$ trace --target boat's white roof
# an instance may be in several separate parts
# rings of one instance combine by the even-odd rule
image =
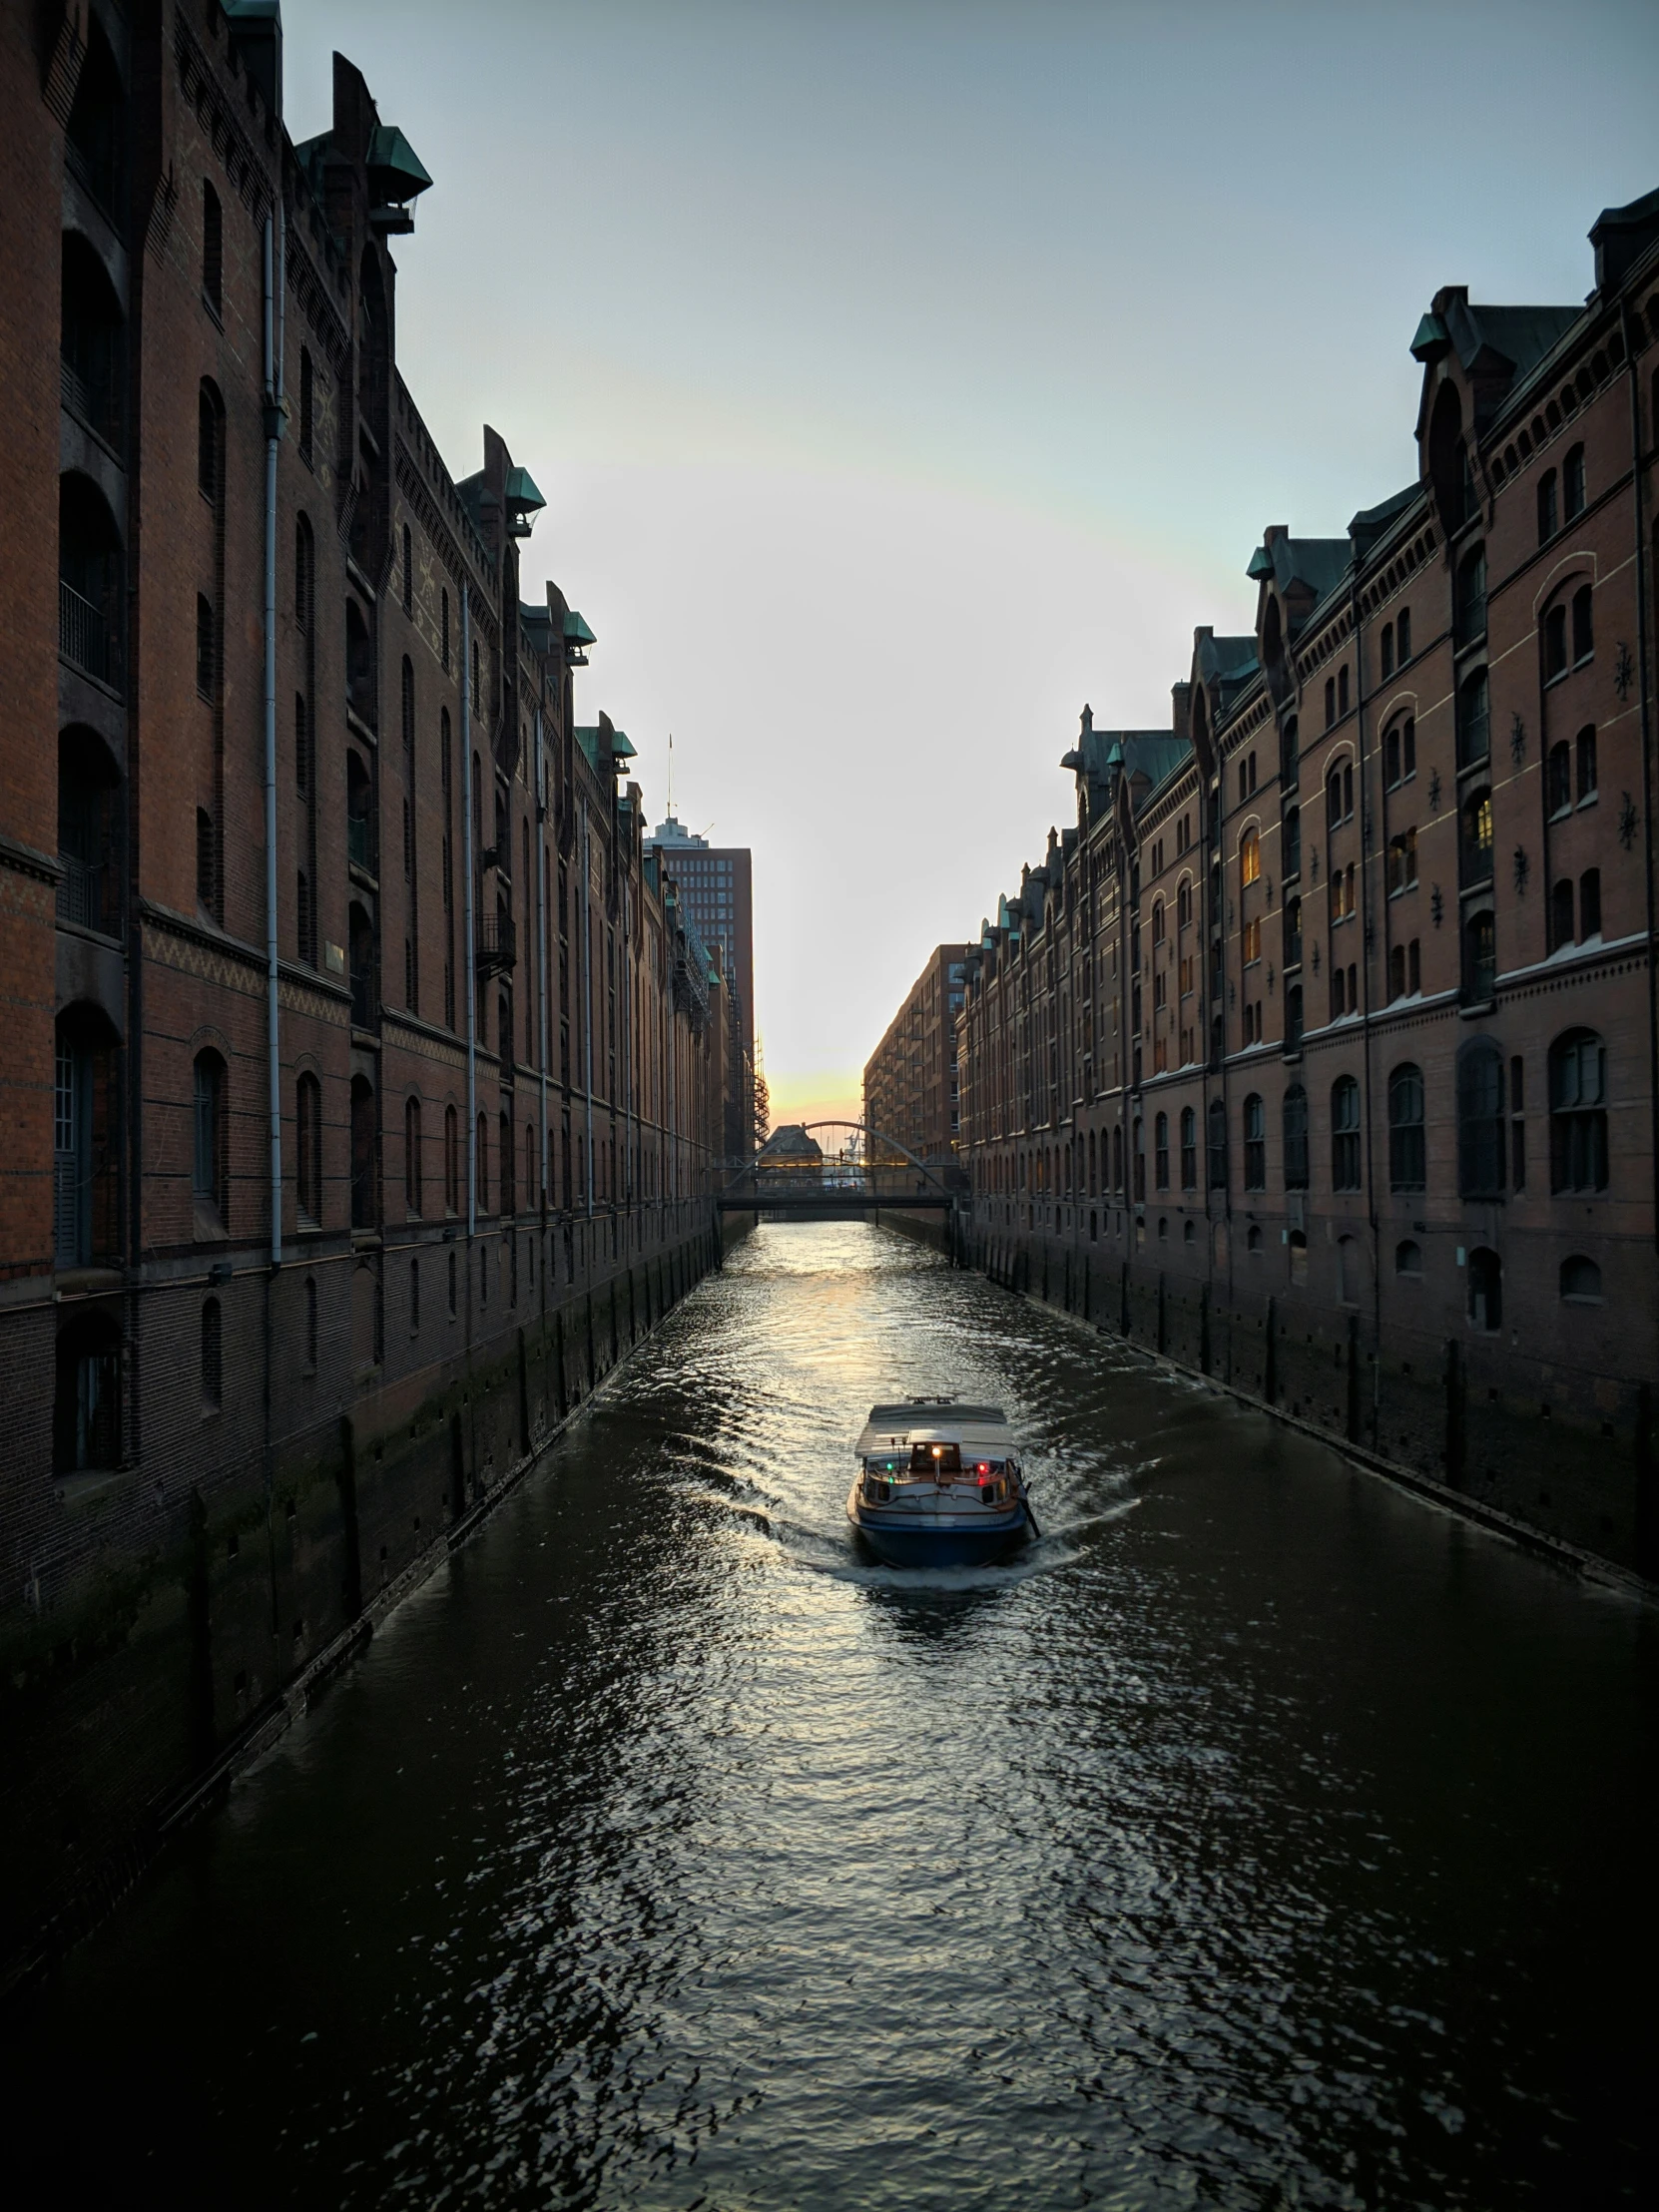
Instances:
[[[859,1456],[907,1447],[916,1442],[951,1441],[982,1450],[1013,1451],[1016,1443],[1001,1407],[939,1399],[915,1399],[873,1405],[855,1447]]]

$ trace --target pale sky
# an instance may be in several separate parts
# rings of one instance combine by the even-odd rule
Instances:
[[[456,477],[477,467],[487,418],[548,498],[523,563],[527,598],[552,574],[598,634],[577,714],[607,710],[635,743],[650,819],[661,817],[670,731],[681,821],[754,851],[758,1017],[778,1120],[854,1109],[862,1064],[936,941],[968,938],[1075,804],[1059,763],[1087,699],[1100,726],[1158,726],[1199,624],[1248,631],[1255,607],[1243,568],[1268,522],[1327,536],[1414,476],[1415,322],[1438,283],[1467,282],[1476,300],[1577,301],[1593,282],[1586,233],[1599,210],[1659,186],[1659,9],[1649,4],[1135,5],[826,0],[283,0],[287,125],[297,140],[328,126],[330,51],[348,54],[436,180],[397,254],[400,366]]]

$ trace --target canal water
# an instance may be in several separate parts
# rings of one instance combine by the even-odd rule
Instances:
[[[366,1655],[5,2029],[10,2136],[47,2152],[60,2185],[241,2206],[630,2206],[768,2212],[827,2207],[1584,2206],[1654,2200],[1656,1618],[1629,1596],[1577,1583],[1192,1382],[1172,1378],[877,1227],[764,1226],[667,1323],[463,1553],[394,1616]],[[1004,1402],[1023,1433],[1043,1538],[999,1570],[906,1574],[860,1559],[843,1518],[850,1442],[874,1398],[945,1390]]]

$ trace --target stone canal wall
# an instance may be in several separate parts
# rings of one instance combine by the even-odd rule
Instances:
[[[1010,1290],[1042,1301],[1332,1438],[1410,1484],[1431,1489],[1481,1518],[1512,1523],[1516,1532],[1654,1578],[1659,1540],[1654,1458],[1652,1383],[1593,1375],[1564,1360],[1521,1359],[1504,1346],[1410,1331],[1390,1322],[1381,1337],[1367,1312],[1257,1294],[1142,1259],[1120,1259],[1070,1239],[977,1224],[964,1231],[971,1264]]]
[[[16,1978],[101,1915],[204,1794],[287,1723],[399,1598],[431,1572],[625,1357],[723,1257],[748,1228],[688,1207],[694,1226],[630,1260],[594,1264],[469,1345],[431,1366],[351,1396],[345,1408],[196,1481],[167,1511],[120,1478],[65,1502],[86,1523],[88,1570],[52,1607],[8,1616],[3,1680],[5,1760],[0,1781],[0,1981]],[[261,1393],[263,1360],[253,1359],[231,1384]]]

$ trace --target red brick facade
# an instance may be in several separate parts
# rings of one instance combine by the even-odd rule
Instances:
[[[396,366],[394,254],[425,178],[351,66],[336,56],[332,130],[299,148],[284,133],[276,25],[196,0],[4,10],[0,371],[5,647],[0,656],[0,942],[7,1035],[0,1184],[0,1595],[9,1715],[7,1891],[16,1932],[286,1689],[501,1476],[719,1252],[712,1198],[725,1124],[729,1022],[719,975],[679,924],[671,866],[642,849],[642,804],[607,720],[577,743],[572,684],[592,635],[558,593],[521,605],[518,554],[541,498],[490,429],[477,473],[452,479]],[[268,902],[268,588],[273,588],[275,892]]]
[[[869,1140],[868,1161],[871,1166],[898,1165],[902,1157],[896,1145],[915,1158],[934,1163],[954,1162],[958,1147],[957,1019],[963,1002],[964,966],[971,947],[957,944],[937,946],[862,1072],[865,1128],[894,1142],[884,1153],[876,1136]]]
[[[1439,292],[1412,346],[1423,367],[1418,480],[1329,541],[1270,530],[1249,565],[1258,593],[1254,635],[1199,633],[1167,731],[1083,731],[1072,753],[1078,818],[981,931],[961,1031],[963,1118],[981,1263],[1410,1468],[1584,1547],[1656,1571],[1652,1381],[1659,1368],[1653,700],[1659,380],[1659,193],[1597,222],[1595,287],[1584,307],[1493,309]]]

